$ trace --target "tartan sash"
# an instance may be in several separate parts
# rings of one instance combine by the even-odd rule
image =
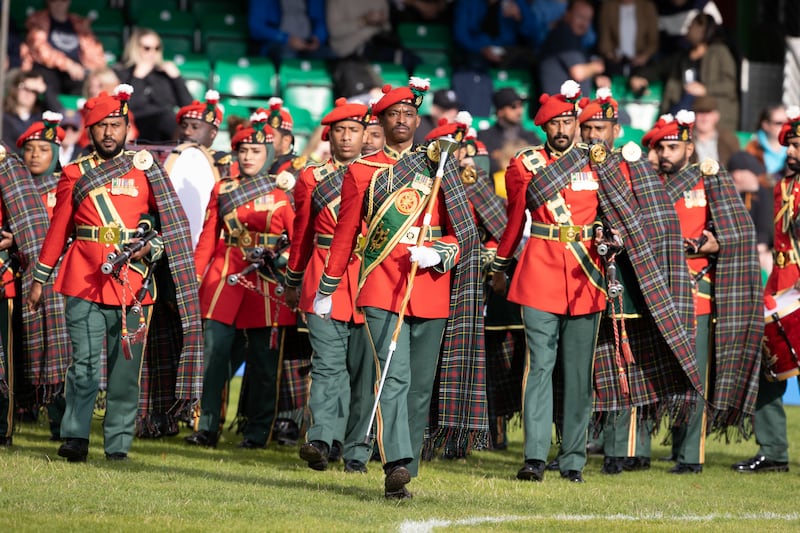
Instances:
[[[761,282],[754,227],[751,219],[733,185],[732,180],[726,171],[722,170],[716,174],[702,175],[699,165],[693,163],[666,180],[665,186],[673,204],[702,177],[720,249],[717,255],[714,290],[715,294],[714,311],[715,317],[714,338],[715,372],[706,395],[709,407],[709,423],[711,430],[727,434],[729,429],[736,430],[746,438],[750,430],[750,418],[755,408],[761,362],[760,349],[764,326]]]
[[[535,174],[534,178],[529,181],[526,191],[526,200],[529,208],[535,209],[558,195],[565,188],[569,185],[569,174],[576,169],[583,168],[588,161],[588,151],[586,145],[576,144],[565,152],[556,160],[545,166]]]
[[[268,194],[276,188],[274,180],[270,179],[268,174],[264,173],[250,178],[242,177],[238,180],[238,185],[228,188],[222,187],[219,196],[219,211],[221,218],[225,219],[239,207],[249,202]]]
[[[80,178],[76,181],[73,190],[73,204],[76,208],[87,197],[92,190],[105,185],[108,181],[122,177],[130,171],[132,167],[132,155],[135,153],[131,151],[124,151],[120,155],[93,167],[87,164],[79,163],[80,168],[84,171]]]
[[[318,174],[322,175],[322,179],[317,183],[312,192],[311,218],[313,218],[329,205],[340,198],[343,178],[348,166],[344,165],[338,168],[330,169],[328,165],[314,169],[315,178]],[[338,204],[333,213],[338,216]]]
[[[477,177],[474,183],[470,184],[464,184],[464,188],[473,207],[478,215],[482,227],[490,238],[499,241],[504,231],[507,224],[507,216],[505,203],[502,198],[495,194],[493,188],[489,185],[490,181],[485,171],[478,167],[474,167],[477,172]]]

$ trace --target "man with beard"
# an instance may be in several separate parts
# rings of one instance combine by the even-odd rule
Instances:
[[[787,120],[782,127],[778,138],[781,145],[787,146],[786,157],[787,174],[774,186],[774,265],[765,289],[765,295],[771,295],[790,288],[800,289],[800,263],[798,259],[798,218],[800,203],[800,107],[792,106],[786,110]],[[788,472],[788,445],[786,415],[782,399],[785,392],[788,376],[783,378],[769,375],[771,368],[765,364],[760,380],[753,426],[759,449],[755,456],[732,466],[735,471],[745,473]]]
[[[108,378],[106,412],[103,425],[105,455],[108,460],[126,460],[133,439],[140,389],[140,375],[157,375],[163,366],[179,366],[178,375],[186,376],[192,382],[176,383],[170,394],[174,405],[176,395],[191,401],[200,395],[191,385],[201,363],[199,346],[200,326],[197,305],[197,286],[191,274],[192,263],[190,231],[177,197],[162,168],[147,151],[125,152],[124,144],[128,129],[128,100],[133,90],[129,85],[119,85],[112,96],[104,92],[86,102],[86,123],[96,151],[64,168],[56,190],[56,205],[50,227],[34,270],[34,282],[28,296],[28,306],[33,311],[39,307],[43,285],[54,271],[68,238],[75,231],[76,239],[64,255],[54,288],[66,297],[65,317],[73,351],[65,382],[66,409],[61,427],[61,437],[65,439],[57,454],[72,462],[84,462],[87,458],[91,425],[100,376],[100,355],[103,344],[107,346]],[[152,275],[153,263],[168,255],[178,310],[181,318],[183,358],[180,362],[171,360],[176,354],[161,354],[167,361],[150,361],[142,368],[144,346],[155,293],[155,289],[143,290]],[[112,264],[110,273],[100,264],[113,254],[119,258],[123,248],[129,251],[128,261]]]
[[[697,165],[688,164],[695,148],[691,142],[694,113],[682,109],[672,121],[665,123],[650,139],[658,155],[659,170],[678,215],[686,249],[686,260],[692,283],[695,319],[695,356],[706,396],[696,398],[696,406],[684,424],[673,427],[673,448],[677,464],[669,471],[675,474],[702,473],[705,450],[704,444],[707,429],[723,431],[731,427],[744,431],[744,422],[753,411],[763,322],[760,307],[760,278],[753,223],[737,195],[730,176],[719,168],[718,162],[708,159]],[[713,407],[708,409],[705,400]]]
[[[218,134],[223,117],[222,109],[218,105],[220,96],[216,90],[208,90],[205,95],[205,102],[194,101],[190,104],[181,108],[176,115],[176,120],[178,124],[180,142],[189,142],[196,143],[208,150],[213,158],[221,178],[229,175],[232,158],[230,152],[212,150],[211,147]]]
[[[479,307],[479,240],[455,164],[449,157],[437,195],[428,153],[412,151],[414,133],[419,123],[418,110],[429,81],[411,77],[408,87],[383,87],[384,96],[372,108],[385,130],[386,142],[383,151],[351,163],[344,175],[338,221],[327,262],[314,303],[314,314],[325,317],[332,313],[332,298],[350,262],[364,220],[367,227],[356,305],[363,309],[379,378],[385,374],[377,412],[377,442],[385,472],[385,498],[403,500],[413,496],[405,487],[417,473],[438,366],[440,390],[447,391],[438,404],[438,412],[430,431],[436,443],[451,435],[460,443],[485,439],[486,428]],[[444,340],[441,364],[438,357]],[[448,157],[443,151],[437,159]]]
[[[593,226],[598,214],[598,177],[589,164],[587,147],[574,145],[580,89],[575,81],[567,80],[556,95],[543,94],[540,99],[541,106],[534,120],[535,124],[543,127],[547,137],[546,145],[526,148],[510,161],[506,174],[508,226],[502,236],[492,265],[494,290],[502,294],[506,289],[506,271],[522,237],[526,207],[531,213],[531,234],[522,252],[508,292],[509,301],[521,304],[528,345],[528,351],[523,383],[523,427],[525,435],[525,464],[517,474],[517,479],[542,481],[550,445],[554,412],[553,371],[558,363],[563,377],[563,412],[554,415],[563,419],[559,460],[562,477],[572,482],[583,482],[582,471],[586,461],[586,442],[592,404],[592,362],[601,311],[605,308],[606,298],[600,259],[593,244]]]
[[[311,359],[311,383],[308,403],[312,418],[306,441],[300,448],[300,456],[314,470],[327,470],[330,451],[336,441],[342,446],[346,472],[366,472],[371,449],[363,443],[371,408],[374,371],[368,348],[363,314],[355,308],[360,259],[353,255],[343,278],[333,296],[335,301],[329,321],[313,315],[313,302],[336,226],[343,174],[349,164],[360,156],[369,107],[340,98],[335,108],[320,121],[325,127],[322,140],[328,137],[333,157],[322,165],[306,167],[301,173],[294,190],[295,208],[294,233],[287,270],[285,299],[288,306],[304,313],[313,352]]]

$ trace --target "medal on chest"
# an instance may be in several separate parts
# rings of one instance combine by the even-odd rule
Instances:
[[[411,187],[420,191],[424,195],[430,194],[432,186],[432,178],[424,174],[420,173],[416,173],[411,184]]]
[[[254,207],[255,212],[264,212],[271,211],[275,204],[275,200],[273,194],[268,194],[261,197],[257,198],[253,201]]]
[[[133,178],[113,178],[111,181],[110,195],[123,195],[133,197],[137,197],[139,193],[138,189]]]
[[[702,208],[706,207],[707,203],[706,195],[704,189],[695,190],[685,191],[683,194],[684,201],[686,208],[693,208],[698,207]]]
[[[570,188],[574,191],[590,191],[599,189],[599,184],[593,172],[575,172],[570,174]]]
[[[55,192],[48,192],[47,195],[46,201],[47,207],[53,208],[56,204],[56,196]]]

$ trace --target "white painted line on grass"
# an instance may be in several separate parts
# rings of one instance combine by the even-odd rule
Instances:
[[[715,513],[703,515],[673,515],[662,513],[656,513],[637,515],[614,514],[610,515],[582,514],[563,514],[519,516],[475,517],[457,520],[433,519],[421,521],[405,521],[401,523],[399,529],[399,533],[430,533],[436,528],[444,528],[452,526],[475,526],[487,523],[496,523],[522,521],[554,520],[565,522],[614,521],[644,522],[649,521],[698,522],[706,522],[716,520],[748,520],[796,521],[800,519],[800,514],[796,513],[783,514],[766,512],[768,513],[745,513],[741,514],[721,513]]]

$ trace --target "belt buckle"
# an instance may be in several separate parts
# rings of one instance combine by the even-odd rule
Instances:
[[[782,267],[785,265],[786,261],[786,257],[784,253],[782,252],[778,252],[776,258],[776,262],[777,266]]]
[[[242,231],[238,238],[239,245],[243,248],[252,246],[254,241],[252,234],[248,231]]]
[[[119,224],[113,223],[106,226],[100,227],[98,231],[98,235],[97,239],[99,243],[108,245],[113,244],[120,244],[120,229]]]
[[[582,232],[582,226],[577,226],[570,225],[568,226],[559,226],[559,242],[577,242],[581,240]]]

